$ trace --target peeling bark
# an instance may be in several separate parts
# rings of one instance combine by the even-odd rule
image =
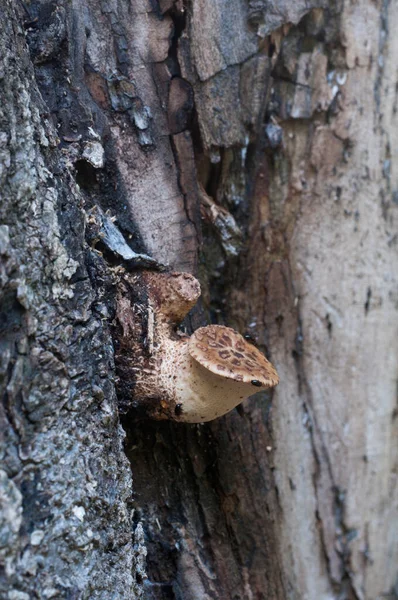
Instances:
[[[374,600],[397,595],[397,336],[397,73],[396,69],[398,10],[394,2],[254,1],[118,0],[14,3],[2,2],[0,101],[0,172],[1,196],[0,255],[1,348],[0,595],[13,600],[34,598],[319,599]],[[120,341],[114,317],[121,273],[142,268],[158,268],[160,263],[200,277],[203,299],[184,324],[188,332],[208,322],[227,324],[252,337],[277,367],[281,382],[274,395],[261,393],[219,421],[199,426],[147,421],[137,409],[119,417],[135,384],[114,370],[114,349]]]

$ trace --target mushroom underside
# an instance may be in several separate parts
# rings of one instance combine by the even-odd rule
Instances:
[[[173,384],[170,390],[173,418],[179,421],[195,423],[210,421],[219,417],[230,411],[243,401],[260,390],[250,382],[244,382],[222,376],[209,371],[189,354],[187,343],[180,343],[176,349],[179,356],[167,362],[163,371],[166,381],[172,380]],[[179,367],[170,371],[171,362]],[[264,385],[262,389],[269,387]]]

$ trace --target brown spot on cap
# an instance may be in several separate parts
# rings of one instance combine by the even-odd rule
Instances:
[[[279,381],[276,371],[272,365],[257,348],[248,342],[237,332],[230,328],[217,325],[211,325],[198,329],[189,339],[189,353],[197,362],[210,371],[223,377],[255,385],[260,385],[267,388],[277,385]],[[232,352],[228,352],[226,344],[226,338],[230,339],[230,348]],[[237,350],[242,356],[239,361],[235,358]]]

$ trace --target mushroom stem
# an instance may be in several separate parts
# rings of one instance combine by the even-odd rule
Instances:
[[[141,275],[146,286],[151,303],[157,313],[163,315],[163,322],[168,324],[169,328],[173,325],[180,323],[196,303],[200,295],[200,287],[199,283],[195,277],[188,273],[180,273],[176,272],[166,273],[158,273],[147,271]]]

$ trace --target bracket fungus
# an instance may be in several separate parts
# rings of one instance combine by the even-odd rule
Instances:
[[[209,421],[224,415],[261,388],[266,389],[277,385],[279,380],[275,369],[259,350],[231,328],[218,325],[210,325],[197,329],[190,337],[175,330],[177,326],[195,304],[200,295],[199,282],[189,273],[158,273],[146,271],[129,277],[129,287],[142,289],[146,306],[133,305],[126,298],[127,290],[118,297],[117,318],[122,330],[121,336],[122,342],[116,354],[117,363],[125,366],[118,371],[121,379],[127,371],[134,380],[133,401],[134,406],[143,406],[148,414],[157,419],[171,419],[175,421],[197,423]]]

